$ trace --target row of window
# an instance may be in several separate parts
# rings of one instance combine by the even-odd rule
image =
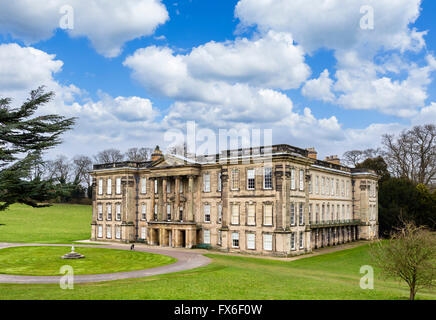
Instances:
[[[327,203],[322,205],[318,204],[315,205],[315,212],[313,212],[313,204],[309,204],[309,219],[310,223],[320,223],[328,221],[337,221],[350,220],[352,219],[351,206],[349,205],[331,204]]]
[[[121,205],[120,203],[116,203],[115,206],[115,220],[120,221],[121,219]],[[112,205],[113,204],[109,203],[107,204],[106,205],[106,219],[108,220],[112,220]],[[99,220],[103,220],[103,204],[97,204],[97,219]]]
[[[256,233],[246,233],[246,250],[256,250]],[[263,250],[268,251],[273,251],[273,234],[263,234]],[[240,237],[239,232],[232,232],[231,237],[231,248],[240,248]],[[290,233],[289,241],[289,245],[292,251],[296,249],[296,242],[297,232]],[[211,234],[210,230],[203,230],[203,241],[206,245],[211,243]],[[299,247],[300,249],[304,248],[304,233],[299,231]],[[218,231],[218,245],[222,245],[222,240],[221,231]]]
[[[106,182],[106,194],[111,195],[112,193],[112,178],[108,178]],[[121,178],[116,178],[115,181],[115,194],[121,194]],[[101,177],[98,181],[98,194],[101,195],[103,194],[103,180]]]
[[[112,225],[105,225],[106,233],[106,239],[112,239],[112,234],[113,230]],[[115,235],[115,239],[121,239],[121,226],[119,225],[115,225],[114,228]],[[97,238],[103,238],[103,225],[97,225]],[[141,231],[139,236],[141,240],[145,240],[146,238],[146,227],[141,227]]]
[[[350,197],[351,185],[349,180],[346,181],[342,179],[340,180],[336,178],[325,177],[321,177],[316,174],[314,183],[315,185],[315,194],[327,195],[334,196]],[[309,193],[313,193],[312,186],[312,176],[309,183]]]

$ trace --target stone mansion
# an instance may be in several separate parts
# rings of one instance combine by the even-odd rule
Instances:
[[[342,166],[336,156],[328,157],[323,161],[318,159],[314,148],[302,149],[287,145],[267,147],[228,150],[216,155],[191,160],[175,155],[163,155],[157,146],[151,160],[144,162],[124,162],[95,165],[92,172],[93,192],[92,240],[132,242],[144,242],[150,245],[192,248],[199,245],[208,245],[221,251],[287,256],[309,252],[316,248],[334,245],[359,239],[373,240],[378,234],[378,216],[377,175],[373,171]]]

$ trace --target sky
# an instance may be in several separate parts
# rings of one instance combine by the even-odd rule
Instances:
[[[436,123],[436,35],[436,2],[431,0],[261,0],[218,1],[206,0],[182,0],[178,1],[138,0],[113,1],[109,0],[16,0],[0,2],[0,97],[12,97],[14,106],[18,106],[27,98],[30,91],[42,85],[56,94],[54,100],[40,109],[37,114],[54,113],[77,118],[75,128],[63,136],[63,143],[46,153],[49,159],[61,154],[71,157],[78,154],[91,156],[107,148],[116,148],[124,151],[132,147],[168,146],[175,142],[174,135],[186,132],[188,122],[195,121],[198,145],[205,134],[218,134],[221,129],[253,133],[271,130],[273,144],[284,143],[303,148],[315,147],[321,158],[330,155],[341,155],[348,150],[380,147],[382,134],[396,134],[415,125]]]

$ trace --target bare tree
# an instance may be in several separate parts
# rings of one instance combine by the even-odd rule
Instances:
[[[62,155],[60,155],[54,160],[46,161],[47,167],[48,178],[56,181],[60,183],[65,183],[69,181],[71,177],[72,169],[71,164],[69,160],[66,156]]]
[[[436,126],[429,123],[428,125],[416,126],[410,130],[402,132],[397,139],[394,135],[384,135],[382,142],[385,148],[384,157],[392,174],[398,177],[406,177],[416,183],[422,183],[428,186],[432,180],[436,178]]]
[[[342,161],[346,165],[355,167],[358,163],[364,160],[363,157],[363,151],[359,150],[350,150],[352,151],[348,151],[343,154]]]
[[[74,177],[75,175],[74,181],[77,183],[83,184],[87,186],[88,187],[90,187],[91,183],[90,178],[90,173],[89,173],[92,169],[92,161],[90,157],[82,155],[78,155],[73,158],[73,163]]]
[[[406,222],[403,227],[391,235],[391,239],[386,242],[380,240],[371,246],[370,254],[374,262],[382,271],[385,276],[389,277],[398,278],[406,282],[409,287],[410,294],[409,299],[414,301],[417,291],[426,287],[433,287],[436,276],[436,236],[430,231],[424,227],[420,226],[416,226],[413,222]]]
[[[143,147],[141,148],[130,148],[125,154],[125,158],[129,161],[141,162],[150,160],[151,159],[151,155],[154,149],[150,148]]]
[[[117,162],[123,161],[124,157],[124,156],[119,150],[111,148],[112,149],[107,149],[100,152],[96,155],[94,157],[96,162],[100,164],[112,163]]]

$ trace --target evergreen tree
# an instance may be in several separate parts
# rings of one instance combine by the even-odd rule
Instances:
[[[45,93],[42,86],[36,90],[32,90],[27,101],[17,108],[11,107],[11,98],[0,98],[0,211],[5,209],[13,203],[22,203],[34,207],[41,207],[40,203],[55,198],[56,194],[50,181],[43,181],[39,176],[31,178],[31,171],[34,164],[40,157],[42,152],[61,143],[60,135],[71,129],[75,122],[75,118],[67,118],[57,115],[51,115],[33,116],[38,108],[52,100],[54,92]]]

